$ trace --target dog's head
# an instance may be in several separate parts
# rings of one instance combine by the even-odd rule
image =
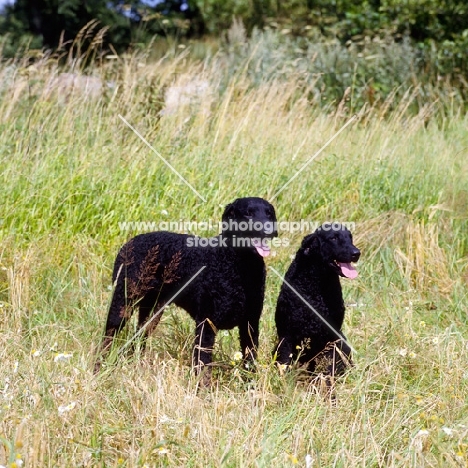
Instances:
[[[339,223],[325,223],[312,234],[305,237],[303,240],[300,251],[304,256],[314,258],[319,258],[322,263],[326,265],[340,276],[355,279],[359,274],[352,264],[360,259],[360,250],[354,246],[352,236],[349,230]]]
[[[276,217],[274,207],[264,199],[256,197],[248,197],[244,198],[239,198],[226,206],[222,218],[222,235],[236,240],[236,245],[242,247],[249,247],[255,250],[260,256],[265,257],[269,255],[270,249],[267,240],[277,236]]]

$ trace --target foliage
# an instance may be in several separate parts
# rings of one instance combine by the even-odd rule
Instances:
[[[228,69],[229,73],[223,75],[222,84],[227,87],[231,76],[246,71],[252,86],[260,85],[265,78],[287,82],[293,77],[298,80],[298,85],[308,93],[310,101],[326,108],[341,105],[353,112],[361,108],[363,104],[390,106],[407,94],[409,88],[413,88],[414,98],[411,103],[411,109],[417,112],[438,101],[448,106],[455,101],[462,106],[468,91],[466,82],[460,72],[449,76],[444,63],[436,59],[441,52],[437,49],[427,51],[413,45],[408,38],[398,41],[388,38],[365,39],[343,45],[337,40],[327,40],[318,34],[308,39],[270,30],[262,31],[254,30],[249,39],[241,23],[235,22],[228,32],[226,40],[216,55],[209,59]],[[390,98],[390,104],[384,104]]]
[[[222,37],[231,25],[234,18],[244,23],[249,34],[255,29],[271,28],[289,32],[297,36],[315,38],[318,32],[325,38],[338,39],[343,45],[349,41],[358,42],[367,37],[371,39],[378,37],[400,40],[407,37],[419,45],[420,49],[446,73],[462,72],[466,76],[468,66],[464,58],[468,43],[468,7],[465,0],[332,0],[288,0],[284,1],[264,0],[226,0],[167,0],[155,2],[136,0],[127,3],[122,0],[84,2],[80,0],[65,0],[57,3],[53,0],[17,0],[14,4],[6,7],[5,13],[0,21],[0,34],[10,33],[10,48],[13,52],[19,42],[31,41],[33,47],[44,46],[54,48],[64,41],[73,40],[82,28],[91,21],[96,20],[107,31],[105,41],[121,51],[132,44],[147,42],[154,36],[197,37],[207,32]]]
[[[203,32],[203,22],[196,7],[189,4],[182,12],[180,7],[184,2],[176,0],[160,1],[153,7],[138,1],[128,3],[121,0],[95,0],[88,2],[81,0],[65,0],[58,3],[54,0],[18,0],[7,6],[0,20],[0,34],[9,34],[6,49],[4,46],[4,55],[13,55],[20,41],[24,43],[31,40],[30,47],[38,48],[43,47],[49,48],[67,47],[87,25],[92,23],[103,29],[103,45],[112,45],[117,51],[122,51],[133,45],[148,42],[155,35],[197,35]]]

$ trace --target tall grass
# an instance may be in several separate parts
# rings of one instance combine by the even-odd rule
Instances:
[[[338,406],[330,406],[312,387],[298,381],[294,372],[281,378],[270,358],[275,339],[274,308],[280,282],[273,274],[268,276],[257,374],[246,376],[232,358],[238,348],[236,331],[219,332],[215,353],[217,363],[213,388],[197,394],[195,378],[189,373],[193,323],[185,312],[169,307],[144,353],[123,357],[96,376],[91,372],[111,293],[111,266],[118,247],[136,232],[120,232],[119,221],[219,220],[224,205],[239,196],[260,196],[270,199],[350,117],[345,104],[327,112],[311,99],[299,76],[251,75],[249,57],[235,71],[216,60],[194,63],[185,52],[152,63],[139,55],[109,59],[87,71],[105,84],[96,96],[77,85],[63,89],[57,85],[58,67],[53,55],[31,64],[17,60],[1,67],[0,132],[1,183],[0,270],[0,441],[0,465],[40,467],[99,466],[283,467],[287,466],[398,467],[442,466],[463,467],[468,463],[466,319],[468,171],[466,117],[454,107],[439,112],[427,101],[418,115],[407,111],[418,97],[411,89],[383,105],[359,108],[359,117],[273,201],[280,220],[355,221],[355,242],[363,252],[357,281],[343,281],[347,307],[345,331],[356,350],[355,367],[337,384]],[[200,80],[209,85],[207,93],[161,115],[166,89]],[[266,262],[284,273],[304,234],[281,233],[291,244],[278,250]],[[208,201],[204,204],[117,116],[126,118]],[[72,61],[66,71],[81,72]]]

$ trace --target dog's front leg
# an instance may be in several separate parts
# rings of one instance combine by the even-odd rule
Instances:
[[[212,354],[215,340],[216,332],[214,325],[207,319],[197,323],[195,334],[195,341],[193,351],[193,364],[195,372],[198,374],[202,373],[201,385],[208,386],[211,384],[211,372]]]
[[[259,338],[259,320],[252,320],[243,322],[239,326],[239,333],[241,349],[244,357],[245,367],[249,370],[254,370],[255,361],[257,354]]]

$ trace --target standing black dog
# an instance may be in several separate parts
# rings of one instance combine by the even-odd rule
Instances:
[[[351,233],[343,226],[337,223],[326,223],[316,230],[313,234],[306,236],[286,274],[277,303],[275,318],[279,341],[276,347],[277,363],[288,365],[296,361],[306,366],[309,372],[322,372],[328,376],[338,375],[345,370],[347,362],[351,363],[351,351],[341,330],[344,318],[345,309],[340,281],[340,277],[355,278],[359,275],[350,262],[357,262],[361,252],[353,245]]]
[[[210,367],[215,336],[218,330],[239,327],[240,342],[244,358],[252,361],[255,357],[258,344],[259,322],[263,305],[266,271],[263,258],[270,254],[267,240],[277,236],[275,211],[272,205],[260,197],[238,198],[226,207],[222,217],[222,227],[220,236],[206,238],[161,231],[136,236],[122,247],[115,261],[113,276],[115,288],[108,315],[102,347],[103,354],[110,348],[114,337],[130,317],[134,309],[139,309],[138,325],[145,326],[145,333],[154,328],[160,320],[164,306],[171,302],[186,310],[196,322],[193,364],[198,373],[205,367],[203,383],[210,383]],[[95,369],[99,370],[101,362],[99,358]]]

